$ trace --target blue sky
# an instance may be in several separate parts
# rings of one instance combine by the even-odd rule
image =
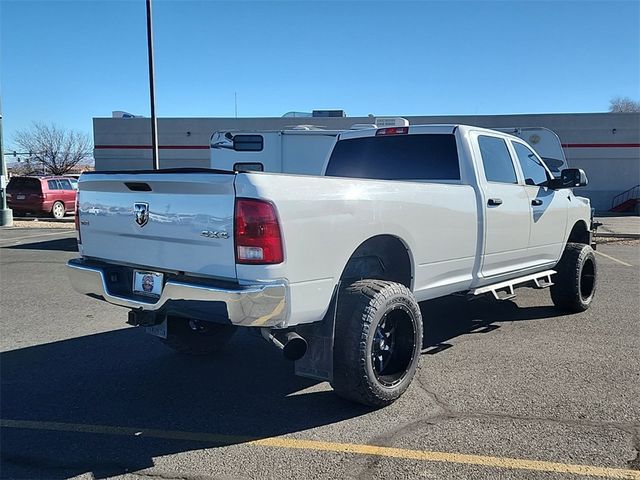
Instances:
[[[627,96],[640,100],[640,1],[493,1],[413,1],[325,1],[247,2],[154,0],[154,12],[157,114],[162,117],[234,116],[234,92],[238,92],[238,116],[280,116],[289,110],[309,111],[315,108],[343,108],[350,116],[375,115],[475,114],[607,111],[612,96]],[[144,0],[114,1],[56,1],[0,0],[1,32],[1,86],[5,139],[9,147],[15,130],[28,127],[33,120],[53,123],[91,133],[91,118],[110,116],[113,109],[149,116]]]

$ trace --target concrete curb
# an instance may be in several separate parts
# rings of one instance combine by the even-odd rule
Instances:
[[[640,234],[634,234],[612,233],[598,233],[594,236],[597,241],[597,238],[611,238],[632,239],[640,239]]]
[[[73,223],[76,217],[72,216],[70,217],[66,217],[62,219],[56,219],[48,217],[13,217],[14,222],[16,221],[39,222],[39,221],[51,223]]]

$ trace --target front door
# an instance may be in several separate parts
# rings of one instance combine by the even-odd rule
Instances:
[[[567,190],[554,190],[544,186],[547,181],[551,176],[536,153],[523,143],[512,141],[513,148],[522,170],[525,186],[530,204],[530,210],[531,225],[527,255],[530,262],[537,265],[554,263],[559,259],[563,249],[567,222],[569,195]]]

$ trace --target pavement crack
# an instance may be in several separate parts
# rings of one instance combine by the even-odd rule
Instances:
[[[444,401],[434,392],[428,389],[422,382],[418,377],[414,377],[413,382],[416,386],[420,388],[435,405],[440,411],[440,415],[456,414],[451,407]],[[438,414],[434,415],[431,415],[432,417],[439,416]]]
[[[631,436],[633,447],[637,453],[636,457],[628,462],[629,469],[640,470],[640,424],[627,422],[615,422],[585,419],[552,418],[491,412],[465,411],[457,411],[435,392],[429,389],[416,377],[413,382],[431,401],[436,408],[436,412],[428,413],[413,421],[404,423],[391,430],[371,439],[370,444],[384,446],[394,446],[399,439],[419,430],[427,425],[432,425],[453,420],[473,419],[503,421],[508,420],[515,422],[534,422],[567,426],[572,427],[592,427],[600,429],[608,428],[617,430]],[[359,462],[363,466],[352,478],[364,480],[370,478],[380,461],[377,457]]]
[[[629,468],[635,470],[640,470],[640,426],[636,430],[632,440],[633,446],[636,452],[636,457],[628,462]]]
[[[457,418],[467,418],[490,419],[502,420],[523,421],[536,422],[569,426],[605,428],[612,428],[623,432],[634,437],[636,434],[636,430],[640,425],[635,423],[615,422],[602,421],[598,420],[580,419],[554,418],[532,416],[508,414],[504,413],[486,412],[459,412],[454,416]]]
[[[457,416],[446,403],[438,397],[436,393],[426,388],[421,382],[418,377],[414,377],[413,382],[431,401],[433,406],[436,408],[436,412],[428,412],[411,421],[403,423],[390,430],[372,438],[369,443],[373,445],[384,446],[393,446],[398,438],[404,436],[408,435],[420,429],[426,424],[434,424]],[[357,460],[357,464],[362,465],[359,471],[358,471],[350,477],[361,480],[365,480],[371,478],[373,472],[381,460],[380,458],[372,457]],[[429,407],[428,404],[425,409]]]
[[[143,471],[136,472],[129,472],[128,475],[131,476],[144,479],[173,480],[228,480],[229,477],[220,476],[196,475],[190,475],[167,473],[163,472]]]

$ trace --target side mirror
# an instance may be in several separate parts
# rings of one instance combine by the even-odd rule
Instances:
[[[553,179],[549,183],[549,187],[557,189],[560,188],[565,188],[580,187],[585,186],[589,183],[587,177],[585,173],[582,169],[572,168],[562,169],[560,178]]]
[[[574,187],[578,187],[587,186],[588,182],[587,177],[585,173],[582,169],[570,168],[561,171],[561,179],[563,187],[567,188]]]

